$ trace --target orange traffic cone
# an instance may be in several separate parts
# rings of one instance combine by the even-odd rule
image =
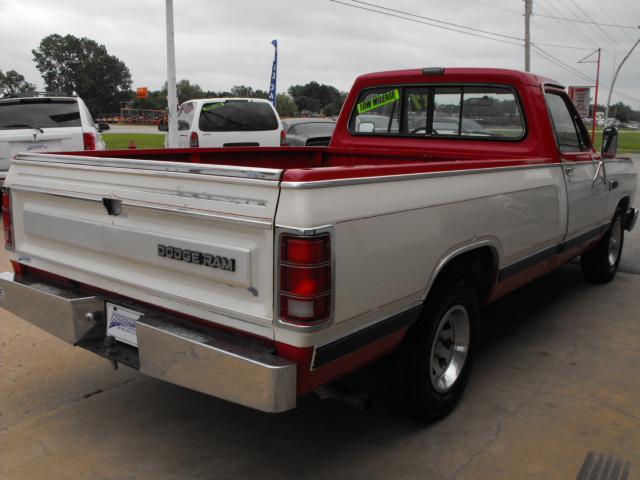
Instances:
[[[133,140],[130,140],[128,147],[128,149],[137,149],[137,146]]]

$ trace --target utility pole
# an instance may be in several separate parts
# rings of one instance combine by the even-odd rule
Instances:
[[[530,18],[532,14],[532,6],[533,0],[524,0],[525,6],[525,12],[524,16],[525,18],[525,41],[524,45],[525,51],[525,71],[530,73]]]
[[[166,25],[167,47],[167,88],[168,120],[167,145],[170,148],[178,148],[177,104],[176,77],[175,54],[174,25],[173,12],[173,0],[166,0]]]
[[[605,120],[604,127],[608,126],[607,125],[609,109],[611,98],[617,78],[622,66],[636,48],[640,42],[640,37],[631,48],[624,58],[622,60],[618,66],[615,72],[609,91],[609,93],[605,110]]]

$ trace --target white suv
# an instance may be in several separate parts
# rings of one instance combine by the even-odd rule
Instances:
[[[86,104],[77,96],[55,96],[46,93],[41,96],[17,97],[0,98],[0,182],[4,181],[12,156],[22,151],[45,152],[89,150],[105,150],[105,145],[99,132],[110,128],[107,124],[95,125]]]
[[[261,146],[280,146],[284,138],[282,123],[276,110],[268,100],[252,98],[211,98],[185,101],[180,107],[178,114],[179,148],[212,147]],[[160,125],[160,130],[166,131],[166,125]]]

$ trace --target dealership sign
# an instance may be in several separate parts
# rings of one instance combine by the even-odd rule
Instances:
[[[585,118],[589,118],[590,96],[591,87],[569,86],[569,95],[575,105],[580,117]]]

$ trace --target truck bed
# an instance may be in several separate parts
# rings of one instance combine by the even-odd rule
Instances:
[[[549,163],[551,159],[544,157],[532,157],[519,150],[509,154],[509,149],[504,149],[505,153],[501,155],[472,148],[451,149],[448,142],[441,142],[432,149],[423,148],[419,150],[405,149],[392,150],[367,148],[319,147],[254,147],[124,150],[65,152],[61,155],[154,161],[274,169],[283,171],[282,181],[294,182],[381,176],[493,167],[497,168],[518,165]],[[474,145],[479,142],[467,142]]]

